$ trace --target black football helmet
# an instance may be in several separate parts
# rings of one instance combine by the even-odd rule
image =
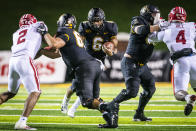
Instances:
[[[101,21],[105,21],[105,15],[104,11],[100,8],[94,8],[90,9],[90,10],[88,14],[88,20],[90,24],[91,28],[95,29],[96,30],[101,30],[103,27],[103,22],[102,23],[100,26],[95,25],[94,22],[97,22]]]
[[[144,17],[146,20],[152,24],[154,23],[154,19],[155,19],[152,15],[152,13],[159,13],[160,15],[160,9],[159,11],[158,7],[151,5],[146,5],[142,7],[140,11],[140,15]]]
[[[57,22],[57,26],[60,27],[69,27],[67,28],[75,29],[76,28],[77,20],[76,22],[76,17],[74,15],[67,13],[63,14],[59,17],[59,18]]]

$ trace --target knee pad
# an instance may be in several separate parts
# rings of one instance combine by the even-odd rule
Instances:
[[[92,109],[93,105],[93,103],[94,99],[82,98],[81,101],[81,103],[83,107],[88,107],[86,108]]]
[[[127,98],[131,99],[129,98],[135,98],[137,95],[138,91],[132,90],[126,90],[127,94],[126,93]]]
[[[148,89],[150,90],[144,90],[141,94],[142,97],[151,98],[155,92],[156,90],[156,88],[155,87],[151,87],[151,88]]]
[[[188,95],[188,92],[181,90],[177,92],[176,91],[175,96],[176,100],[181,101],[185,101],[185,96]]]
[[[133,98],[137,96],[137,93],[134,93],[130,91],[128,91],[125,89],[123,89],[118,95],[115,99],[114,97],[114,101],[117,103],[121,103],[123,101],[130,100],[128,99]]]

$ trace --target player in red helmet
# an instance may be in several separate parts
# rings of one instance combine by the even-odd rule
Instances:
[[[196,55],[192,52],[196,52],[195,46],[196,38],[196,32],[195,23],[193,22],[184,22],[186,21],[186,17],[187,15],[185,10],[181,7],[177,6],[171,10],[168,16],[168,20],[169,22],[168,27],[167,27],[163,30],[157,33],[155,31],[150,37],[150,39],[157,42],[161,41],[165,42],[171,54],[171,60],[173,60],[173,81],[174,95],[177,101],[186,101],[186,105],[184,109],[184,114],[187,116],[191,113],[194,105],[196,101],[196,95],[194,94],[188,94],[188,85],[190,81],[191,86],[196,93]]]
[[[38,100],[41,93],[38,75],[33,60],[40,49],[42,41],[42,35],[39,34],[41,33],[36,32],[37,27],[41,24],[45,24],[41,22],[37,22],[37,19],[31,14],[24,14],[20,19],[19,23],[19,27],[20,27],[13,35],[13,44],[11,48],[12,55],[10,59],[9,65],[8,84],[8,91],[4,92],[0,94],[0,105],[12,98],[16,95],[19,89],[21,83],[23,83],[24,87],[25,87],[29,94],[28,98],[27,98],[24,106],[24,110],[20,118],[16,123],[14,128],[16,129],[31,130],[36,130],[36,128],[32,128],[28,126],[26,124],[28,117],[29,116]]]
[[[185,10],[181,7],[177,6],[178,7],[173,8],[170,12],[168,16],[169,23],[170,22],[185,22],[186,21],[186,17],[187,15]]]
[[[37,21],[36,17],[31,14],[24,14],[20,19],[19,23],[19,27],[21,27],[25,25],[29,25],[37,22]]]

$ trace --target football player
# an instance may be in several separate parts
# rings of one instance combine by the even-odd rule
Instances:
[[[196,100],[196,95],[192,95],[188,94],[188,85],[190,81],[190,83],[192,88],[196,91],[196,56],[192,54],[195,52],[196,31],[195,24],[194,22],[185,22],[186,20],[187,15],[185,10],[181,7],[177,7],[179,6],[173,8],[170,12],[168,16],[169,25],[165,30],[158,32],[154,32],[154,33],[150,35],[149,40],[151,42],[156,42],[163,41],[167,46],[171,54],[171,59],[174,61],[173,66],[173,85],[174,95],[177,101],[186,101],[186,105],[184,109],[184,113],[187,117],[192,111],[193,107]]]
[[[147,104],[153,95],[156,89],[155,86],[155,80],[148,67],[146,63],[147,63],[152,53],[154,48],[153,44],[149,44],[146,40],[150,32],[157,31],[160,29],[158,25],[155,25],[159,22],[160,13],[159,9],[155,6],[151,5],[146,5],[140,9],[140,15],[138,16],[133,17],[131,21],[131,30],[130,37],[126,51],[123,58],[121,62],[121,67],[123,75],[125,79],[126,89],[123,89],[112,102],[115,103],[120,103],[122,102],[136,97],[139,90],[140,82],[143,89],[143,91],[140,96],[139,100],[139,104],[135,114],[133,118],[134,121],[152,121],[152,119],[151,118],[147,118],[144,114],[144,109]]]
[[[11,56],[9,64],[8,85],[8,91],[1,94],[0,95],[0,105],[10,99],[14,97],[17,93],[22,82],[24,86],[27,90],[29,94],[28,98],[27,98],[25,103],[23,112],[20,118],[16,123],[14,128],[17,129],[32,130],[36,130],[36,128],[32,128],[26,125],[27,119],[29,116],[38,100],[41,93],[39,80],[37,72],[37,70],[35,67],[33,60],[41,47],[42,37],[36,30],[40,24],[44,24],[41,22],[37,22],[37,19],[31,14],[24,14],[20,19],[19,24],[19,28],[13,35],[13,44],[11,48],[12,55]]]
[[[104,69],[104,62],[106,55],[111,56],[112,56],[115,51],[116,54],[117,50],[117,46],[118,42],[117,37],[118,28],[116,23],[112,21],[106,21],[104,11],[100,8],[91,8],[88,14],[88,21],[81,22],[79,26],[78,32],[80,33],[82,39],[85,43],[85,46],[86,50],[90,55],[99,60],[103,63],[102,66]],[[69,116],[73,118],[77,108],[80,104],[80,99],[78,98],[67,112],[69,100],[70,100],[71,96],[74,92],[75,87],[77,80],[74,79],[70,88],[68,88],[63,100],[61,109],[63,113],[67,113],[68,115]],[[111,45],[111,48],[106,48]]]
[[[99,98],[99,82],[101,71],[100,64],[102,64],[89,54],[88,54],[84,48],[84,45],[79,34],[79,33],[74,30],[76,26],[76,19],[74,15],[67,13],[66,14],[62,14],[57,22],[58,28],[55,37],[53,37],[48,33],[46,28],[44,24],[38,27],[37,31],[41,33],[49,46],[50,47],[54,48],[59,49],[60,52],[65,63],[73,69],[75,70],[75,79],[77,80],[76,91],[77,96],[79,96],[82,106],[87,108],[90,109],[96,109],[103,113],[103,117],[106,121],[108,125],[108,127],[113,128],[117,128],[118,114],[115,113],[118,112],[118,104],[110,104],[112,103],[105,104],[101,98]]]

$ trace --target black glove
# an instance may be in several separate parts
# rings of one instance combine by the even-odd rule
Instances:
[[[189,56],[193,54],[192,48],[185,48],[179,51],[176,51],[176,52],[172,54],[171,59],[172,60],[174,61],[184,56]]]
[[[46,35],[44,34],[48,33],[48,29],[46,25],[44,23],[40,23],[40,24],[37,28],[37,32],[38,32],[43,35]]]

